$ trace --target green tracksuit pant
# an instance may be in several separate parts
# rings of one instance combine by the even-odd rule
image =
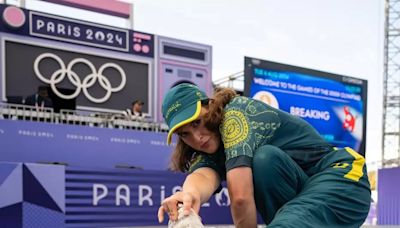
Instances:
[[[268,228],[283,227],[309,228],[316,227],[360,227],[368,214],[370,205],[371,197],[370,187],[365,166],[364,157],[349,148],[337,149],[324,156],[310,171],[314,175],[308,176],[299,166],[296,162],[280,149],[270,145],[259,147],[253,157],[253,175],[255,199],[257,208]]]

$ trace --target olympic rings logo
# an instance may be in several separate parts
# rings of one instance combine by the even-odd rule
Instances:
[[[117,92],[121,90],[125,86],[126,82],[126,75],[124,70],[118,65],[114,63],[106,63],[101,66],[97,72],[96,67],[88,60],[84,58],[78,58],[74,59],[66,66],[61,58],[54,54],[50,53],[43,53],[37,57],[34,63],[34,71],[37,77],[43,82],[49,84],[53,92],[59,97],[65,99],[71,99],[75,98],[79,95],[82,89],[87,99],[95,103],[102,103],[106,101],[110,98],[112,92]],[[49,79],[42,75],[39,69],[40,62],[47,58],[54,59],[58,63],[60,67],[59,69],[53,72]],[[110,82],[103,74],[104,70],[108,68],[112,68],[116,69],[119,73],[121,77],[121,83],[116,87],[112,87]],[[67,95],[62,93],[57,89],[56,84],[60,83],[66,76],[71,83],[76,87],[74,93]],[[79,63],[87,65],[92,72],[84,77],[83,82],[76,73],[72,69],[73,66]],[[105,96],[101,98],[96,98],[91,95],[87,90],[96,83],[97,80],[100,85],[106,92]]]

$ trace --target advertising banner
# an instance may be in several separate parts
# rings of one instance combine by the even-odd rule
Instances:
[[[162,224],[158,224],[157,212],[163,200],[175,192],[180,190],[184,175],[165,171],[157,171],[90,168],[56,165],[43,165],[24,163],[8,163],[0,162],[0,227],[19,227],[23,228],[40,227],[130,227],[157,226],[166,226],[168,218]],[[200,215],[205,225],[232,224],[229,206],[230,202],[228,192],[224,184],[222,190],[211,197],[207,203],[203,204],[200,210]]]
[[[0,227],[19,228],[46,227],[59,228],[64,227],[65,221],[65,170],[64,166],[47,165],[0,162]]]
[[[377,214],[377,225],[389,226],[390,225],[400,225],[400,197],[399,193],[400,185],[400,170],[399,166],[394,168],[387,168],[378,170],[378,191]]]
[[[160,133],[147,131],[114,129],[94,127],[59,124],[36,122],[8,120],[0,120],[0,161],[15,162],[26,162],[35,163],[39,162],[52,163],[65,163],[71,166],[90,167],[98,167],[113,168],[117,166],[135,167],[147,170],[165,170],[167,169],[172,147],[166,145],[166,133]]]
[[[157,211],[162,201],[167,197],[180,190],[184,179],[184,175],[163,171],[143,171],[87,169],[66,167],[66,227],[105,227],[110,226],[114,227],[123,226],[154,226],[159,225],[157,217]],[[230,203],[227,189],[224,187],[219,193],[214,195],[208,202],[202,206],[200,213],[203,223],[208,224],[232,224],[229,206]],[[166,225],[168,221],[164,221],[162,225]]]

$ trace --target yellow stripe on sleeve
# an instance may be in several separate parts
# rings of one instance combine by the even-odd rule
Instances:
[[[363,167],[365,163],[365,161],[364,157],[352,149],[348,147],[347,147],[344,149],[356,159],[353,161],[351,170],[344,176],[345,178],[358,182],[360,178],[364,175],[363,171]]]

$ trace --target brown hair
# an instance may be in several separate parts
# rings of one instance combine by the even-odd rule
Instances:
[[[213,98],[206,102],[202,102],[202,106],[208,106],[209,111],[205,118],[205,125],[209,130],[214,131],[219,131],[219,127],[223,119],[224,113],[224,108],[236,95],[235,90],[228,88],[216,88],[214,92]],[[185,172],[189,171],[190,166],[193,160],[197,157],[198,153],[193,149],[187,145],[178,137],[177,144],[173,152],[169,166],[170,170],[175,171]]]

